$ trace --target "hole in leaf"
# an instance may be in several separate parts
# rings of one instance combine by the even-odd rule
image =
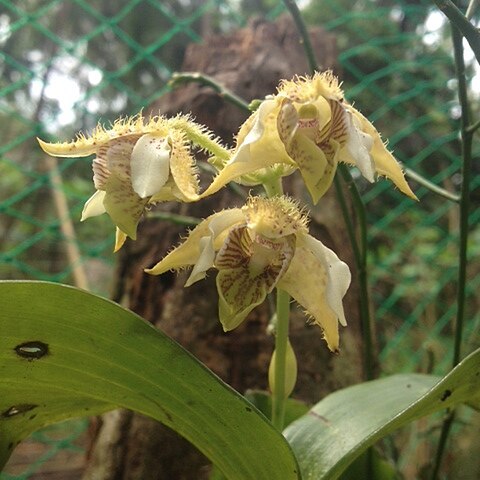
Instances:
[[[441,398],[441,400],[442,402],[446,400],[447,398],[451,396],[452,393],[451,390],[447,390],[449,389],[445,390]]]
[[[35,404],[19,404],[17,405],[12,406],[3,412],[1,413],[1,417],[8,418],[27,412],[34,409],[35,408],[39,406]]]
[[[29,341],[18,345],[14,348],[15,352],[20,356],[29,360],[37,359],[41,358],[49,353],[49,347],[46,343],[39,341]]]

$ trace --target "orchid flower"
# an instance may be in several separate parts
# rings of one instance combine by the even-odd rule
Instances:
[[[343,162],[355,165],[366,179],[373,183],[377,174],[387,176],[406,195],[416,198],[405,180],[401,167],[383,143],[375,127],[352,106],[346,102],[338,81],[331,71],[317,73],[312,77],[298,77],[291,81],[283,81],[279,86],[277,95],[268,97],[241,127],[233,155],[203,195],[210,195],[232,180],[240,182],[257,178],[257,183],[263,183],[269,168],[274,176],[280,164],[285,169],[279,175],[285,175],[299,169],[312,200],[317,203],[331,185],[338,163]]]
[[[82,221],[90,217],[99,215],[106,212],[117,227],[116,250],[120,249],[127,236],[135,240],[138,222],[148,205],[171,200],[190,202],[199,200],[199,188],[195,161],[190,150],[190,142],[208,150],[212,153],[225,157],[227,152],[205,128],[194,123],[190,118],[183,116],[167,119],[163,117],[155,117],[145,120],[141,114],[135,117],[117,120],[109,130],[99,125],[90,136],[78,135],[75,141],[60,143],[47,143],[39,139],[40,146],[49,155],[61,157],[82,157],[95,154],[93,161],[93,179],[96,191],[87,201],[82,212]]]
[[[184,285],[188,286],[204,278],[211,267],[217,269],[216,285],[219,295],[219,318],[226,332],[239,326],[251,311],[265,300],[266,296],[276,287],[289,293],[306,311],[313,321],[321,327],[329,349],[337,352],[339,344],[338,322],[346,326],[342,300],[350,283],[351,277],[348,266],[340,260],[333,251],[308,234],[307,217],[289,197],[275,197],[268,199],[260,197],[251,197],[244,207],[223,210],[208,217],[192,230],[186,240],[152,268],[145,270],[151,274],[158,275],[170,270],[193,266],[192,272]]]

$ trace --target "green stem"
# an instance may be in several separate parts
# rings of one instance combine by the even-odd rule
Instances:
[[[352,195],[354,206],[357,211],[360,234],[360,238],[359,242],[360,246],[359,262],[358,266],[363,268],[366,266],[368,253],[367,242],[367,224],[365,207],[359,191],[346,165],[340,164],[339,166],[339,170]]]
[[[210,87],[223,98],[243,110],[250,111],[248,104],[242,99],[222,85],[218,83],[212,78],[198,72],[174,72],[172,75],[168,83],[170,87],[175,88],[184,83],[195,82]]]
[[[345,196],[343,193],[342,187],[339,176],[335,174],[334,181],[335,189],[338,201],[340,206],[347,230],[347,234],[352,245],[355,263],[358,270],[361,268],[362,262],[359,261],[362,257],[361,251],[357,242],[356,237],[355,228],[351,218],[351,214],[347,204]]]
[[[451,20],[452,24],[452,37],[457,78],[458,82],[458,95],[461,108],[462,169],[462,177],[459,228],[460,232],[459,245],[459,262],[457,292],[457,311],[455,327],[454,350],[452,360],[452,368],[460,362],[465,313],[466,295],[466,276],[468,252],[469,217],[471,180],[473,131],[469,127],[471,123],[465,67],[462,32],[457,28],[457,24]],[[443,423],[431,480],[437,479],[454,416],[453,411]]]
[[[290,297],[288,293],[281,289],[277,289],[276,312],[275,345],[275,349],[274,380],[275,388],[272,395],[272,423],[279,431],[283,431],[285,411],[285,406],[287,398],[285,394],[286,364],[287,347],[289,334]],[[282,195],[283,187],[281,177],[273,178],[270,182],[265,182],[263,186],[269,198]]]
[[[480,0],[471,0],[469,4],[465,15],[468,20],[470,20],[473,16],[480,3]]]
[[[480,63],[480,33],[478,30],[458,8],[451,0],[433,0],[438,7],[447,17],[453,26],[455,26],[468,42],[478,62]]]
[[[286,358],[288,340],[289,326],[290,298],[289,294],[283,290],[277,289],[276,317],[277,316],[275,339],[275,376],[274,380],[275,384],[275,390],[272,397],[272,423],[279,431],[283,431],[286,399],[285,392]]]
[[[348,236],[352,247],[356,264],[357,275],[360,292],[359,299],[359,309],[361,322],[362,334],[364,341],[364,361],[365,377],[369,380],[373,379],[375,375],[375,359],[373,347],[373,333],[369,302],[368,279],[368,272],[367,263],[368,259],[367,236],[367,225],[365,208],[359,192],[349,171],[345,165],[340,165],[339,170],[345,183],[351,192],[354,207],[356,212],[359,229],[359,240],[357,240],[354,227],[351,221],[350,216],[341,185],[337,179],[335,182],[335,187],[344,218],[346,223]]]
[[[318,64],[309,33],[308,32],[305,22],[304,22],[300,11],[295,1],[296,0],[283,0],[284,4],[289,11],[296,25],[298,31],[301,37],[304,50],[311,72],[314,73],[318,68]]]
[[[473,132],[468,132],[468,127],[471,122],[466,80],[464,56],[462,40],[462,34],[453,26],[452,31],[458,86],[459,101],[461,106],[461,128],[462,150],[462,178],[460,208],[460,217],[459,228],[460,232],[459,247],[459,265],[457,295],[457,313],[455,329],[455,342],[452,366],[454,367],[460,362],[461,354],[461,345],[465,313],[466,293],[466,285],[467,249],[469,229],[469,221],[471,178],[472,160],[472,148]]]
[[[413,170],[409,168],[404,167],[404,171],[406,176],[411,179],[415,181],[425,187],[429,190],[445,198],[454,202],[459,203],[460,199],[460,196],[456,194],[437,186]]]
[[[472,124],[467,127],[467,132],[473,134],[479,127],[480,129],[480,120],[477,120],[476,122]]]
[[[435,460],[431,476],[431,480],[436,480],[440,471],[441,464],[447,441],[454,419],[454,410],[448,414],[443,423],[440,435],[440,437],[435,456]]]

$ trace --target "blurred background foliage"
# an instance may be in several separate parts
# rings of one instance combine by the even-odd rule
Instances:
[[[63,159],[59,161],[45,158],[36,143],[36,136],[53,140],[69,140],[78,130],[89,131],[99,122],[107,123],[122,115],[134,114],[168,91],[167,80],[180,67],[186,45],[210,35],[242,27],[255,16],[273,20],[284,12],[283,2],[272,0],[183,0],[164,2],[156,0],[22,0],[0,0],[0,173],[2,192],[0,199],[0,276],[9,279],[41,279],[76,284],[108,296],[114,270],[112,229],[107,218],[95,218],[79,225],[79,218],[84,202],[93,191],[90,159]],[[452,193],[458,192],[460,178],[459,109],[448,23],[428,0],[305,0],[299,3],[309,24],[322,27],[336,35],[341,75],[348,98],[377,126],[400,162]],[[385,180],[371,186],[356,174],[368,210],[371,285],[382,370],[386,373],[405,371],[445,373],[451,364],[452,328],[456,310],[455,304],[458,245],[458,205],[410,182],[420,201],[416,203],[395,192]],[[479,347],[480,311],[480,231],[478,142],[474,142],[474,182],[472,190],[471,230],[465,353]],[[480,73],[468,48],[466,52],[473,117],[479,119]]]

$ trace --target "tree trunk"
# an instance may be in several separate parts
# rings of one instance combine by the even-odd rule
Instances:
[[[161,259],[179,240],[185,229],[167,222],[147,218],[140,226],[137,242],[127,242],[119,254],[118,286],[115,299],[153,323],[181,344],[238,391],[267,388],[267,370],[273,347],[273,339],[266,331],[271,312],[268,301],[253,311],[242,325],[232,332],[223,333],[217,317],[217,297],[213,272],[207,279],[188,288],[183,287],[188,273],[167,273],[158,277],[146,275],[143,270]],[[229,36],[211,36],[202,44],[193,44],[186,50],[183,71],[198,71],[211,76],[248,101],[274,92],[280,79],[308,73],[308,68],[296,30],[289,18],[282,18],[274,24],[257,21]],[[115,411],[102,417],[92,443],[85,480],[123,480],[196,479],[207,478],[209,470],[208,461],[189,444],[166,427],[131,412]],[[344,300],[349,326],[341,331],[341,353],[335,356],[329,352],[318,327],[306,325],[304,314],[296,307],[292,308],[291,341],[298,358],[299,376],[294,396],[309,402],[316,402],[329,392],[361,380],[362,374],[361,336],[357,310],[358,292],[354,283]],[[163,97],[149,110],[154,113],[173,115],[179,112],[191,112],[200,123],[204,123],[228,142],[246,117],[245,113],[228,104],[209,88],[195,84],[189,84]],[[315,207],[311,207],[311,233],[335,251],[353,270],[354,264],[343,220],[334,196],[331,192]],[[243,199],[226,187],[214,196],[194,204],[162,204],[160,209],[202,218],[227,206],[242,205]],[[331,35],[317,28],[311,35],[322,68],[335,68],[335,42]],[[289,177],[287,189],[304,203],[308,202],[303,185],[296,174]]]

